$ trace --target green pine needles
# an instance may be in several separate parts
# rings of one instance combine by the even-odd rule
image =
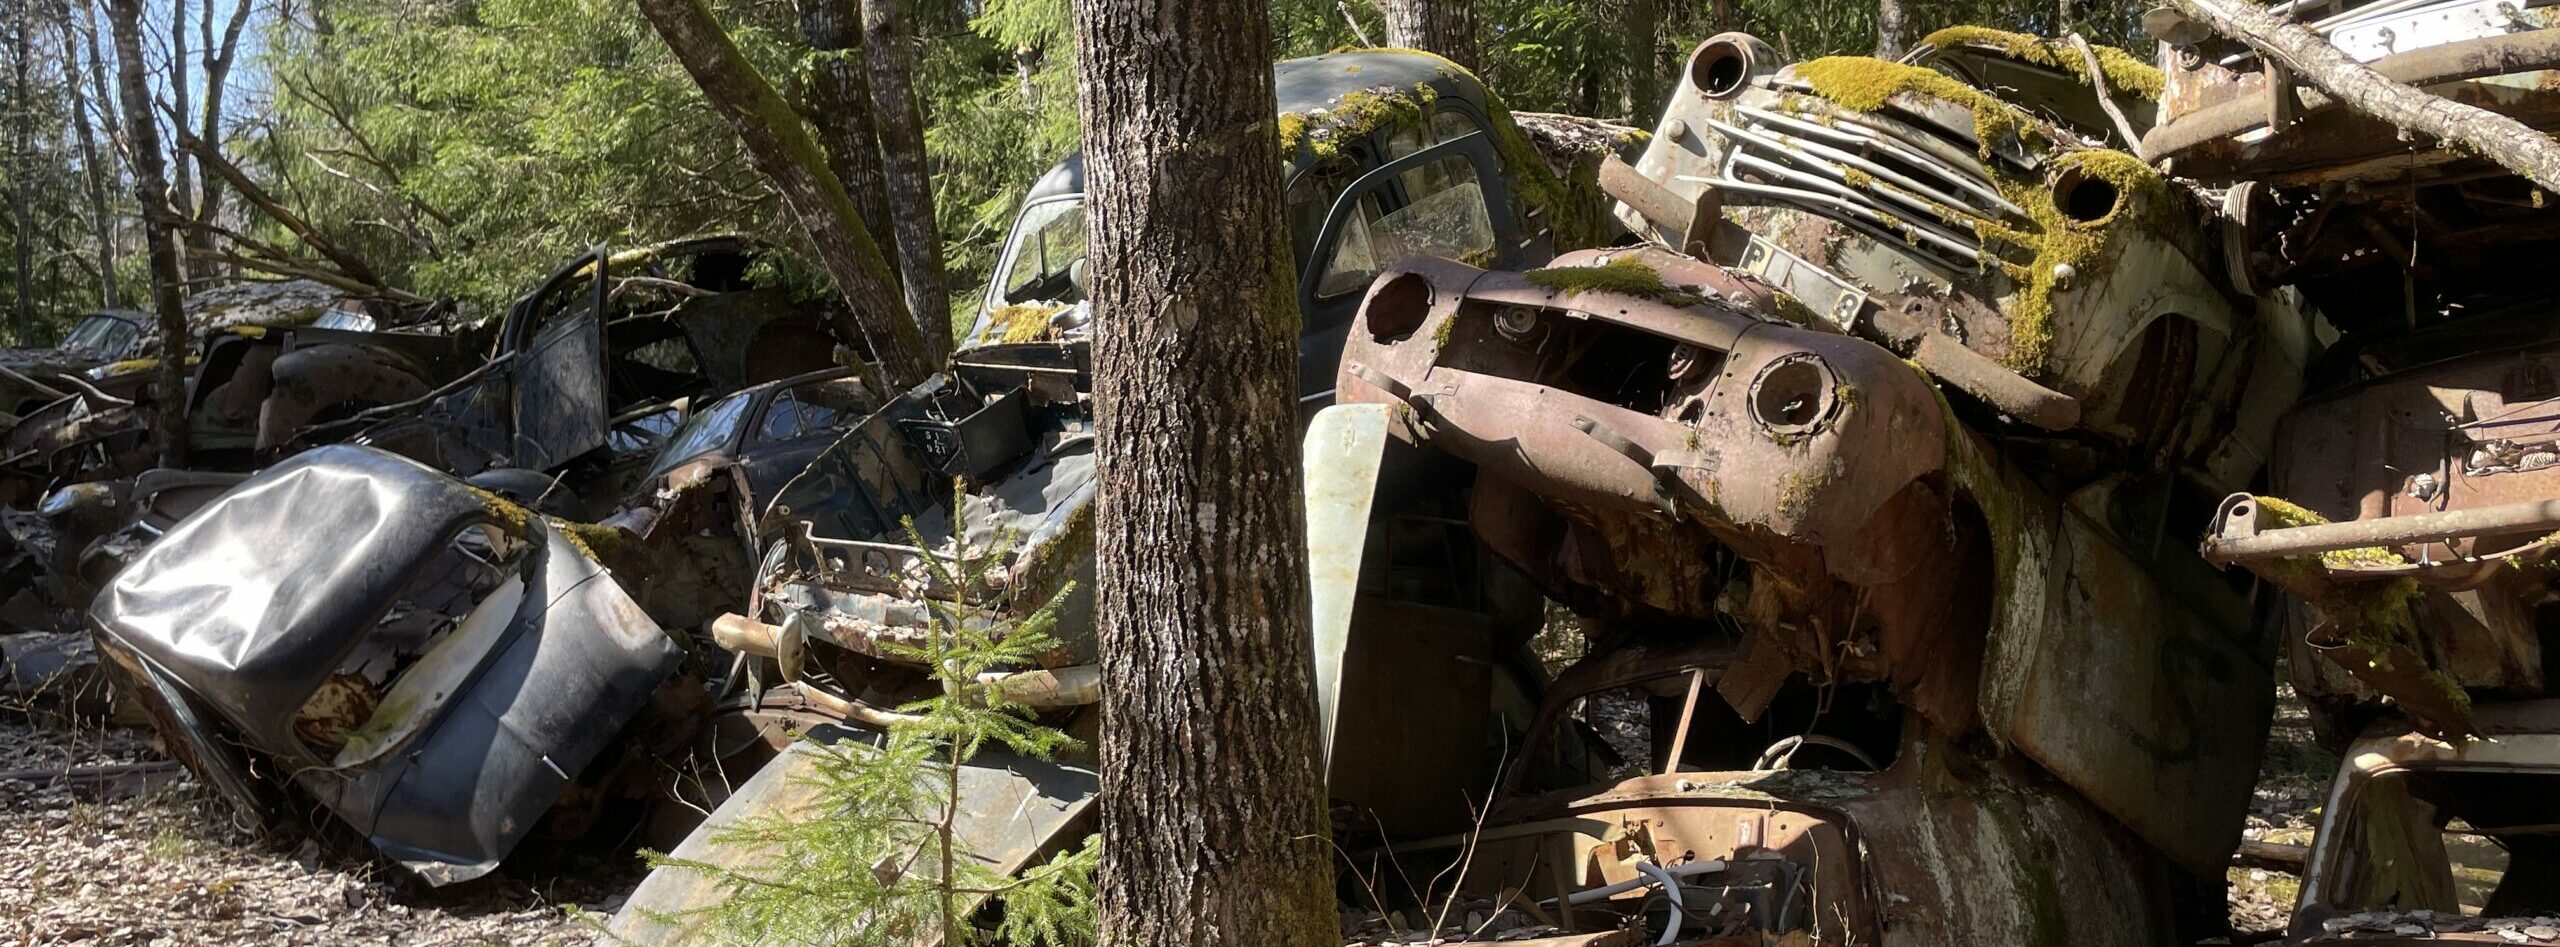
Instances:
[[[904,947],[985,943],[1077,947],[1095,940],[1093,877],[1099,855],[1091,840],[1016,873],[1006,874],[971,849],[958,830],[970,804],[963,791],[964,766],[989,748],[1044,760],[1078,746],[1066,733],[1042,723],[995,684],[1007,672],[1039,667],[1038,656],[1057,645],[1050,633],[1069,588],[1062,588],[1039,608],[1011,619],[985,595],[927,597],[936,630],[921,647],[888,645],[892,659],[933,669],[941,693],[899,707],[900,718],[885,728],[827,742],[809,740],[794,751],[814,755],[813,766],[779,797],[792,801],[735,821],[712,837],[721,848],[740,847],[753,854],[717,865],[648,853],[652,865],[698,871],[725,896],[716,905],[651,920],[685,932],[678,944],[793,944]],[[924,540],[910,519],[905,526],[933,588],[984,593],[1007,558],[1012,538],[985,552],[945,555]]]

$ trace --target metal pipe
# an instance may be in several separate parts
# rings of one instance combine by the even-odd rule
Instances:
[[[1685,915],[1683,894],[1678,880],[1663,869],[1650,862],[1639,862],[1634,866],[1639,873],[1654,879],[1661,887],[1670,903],[1665,930],[1656,942],[1657,947],[1666,947],[1676,940]]]
[[[1027,708],[1039,710],[1087,706],[1100,702],[1102,688],[1100,666],[1090,664],[1021,672],[980,674],[978,678],[979,684],[991,686],[1007,700]]]
[[[2214,536],[2203,542],[2204,558],[2216,565],[2273,559],[2364,547],[2403,545],[2496,534],[2560,529],[2560,500],[2543,500],[2468,509],[2283,528],[2234,537]],[[2235,507],[2224,519],[2246,515],[2246,508]]]

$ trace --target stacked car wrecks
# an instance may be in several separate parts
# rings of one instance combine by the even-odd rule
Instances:
[[[1700,44],[1642,151],[1550,166],[1475,78],[1427,53],[1359,50],[1280,64],[1276,76],[1299,290],[1314,643],[1337,842],[1360,868],[1346,938],[1492,937],[1528,944],[2172,944],[2223,933],[2223,890],[2283,668],[2345,763],[2305,870],[2295,941],[2443,938],[2533,943],[2560,906],[2546,784],[2560,767],[2560,706],[2544,699],[2551,549],[2560,531],[2560,350],[2545,322],[2545,196],[2471,157],[2410,150],[2232,45],[2158,14],[2159,68],[2124,53],[1972,28],[1942,30],[1901,62],[1844,56],[1790,63],[1743,33]],[[1079,161],[1071,156],[1031,190],[962,350],[941,375],[886,397],[824,358],[824,319],[754,273],[735,238],[579,258],[516,306],[472,370],[402,345],[240,334],[211,343],[191,397],[242,462],[226,479],[153,471],[112,486],[53,486],[48,511],[94,502],[122,515],[63,572],[103,590],[90,613],[105,650],[186,762],[250,813],[307,797],[433,882],[478,876],[531,836],[572,834],[645,797],[718,808],[703,826],[657,825],[685,861],[754,864],[719,827],[807,803],[805,736],[859,740],[937,684],[911,650],[956,619],[1001,623],[1091,576],[1094,465]],[[2538,9],[2382,1],[2280,7],[2387,74],[2549,125],[2555,42]],[[1005,872],[1091,833],[1091,761],[983,755],[962,769],[964,848]],[[1089,597],[1060,600],[1057,650],[995,680],[1048,723],[1090,736],[1100,691]],[[614,933],[661,942],[721,890],[697,870],[661,868],[632,897]],[[1572,612],[1579,657],[1553,673],[1530,648],[1553,603]],[[985,587],[942,588],[924,556],[1000,557]],[[1453,902],[1478,906],[1469,930],[1412,931],[1406,919]],[[408,388],[342,380],[383,365],[418,366]]]

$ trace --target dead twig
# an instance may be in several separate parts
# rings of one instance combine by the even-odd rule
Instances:
[[[2113,98],[2105,76],[2102,63],[2092,47],[2078,31],[2071,31],[2065,38],[2082,56],[2089,82],[2099,104],[2125,142],[2128,149],[2141,159],[2148,161],[2141,138]]]

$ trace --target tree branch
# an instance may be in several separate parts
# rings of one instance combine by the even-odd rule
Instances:
[[[2165,0],[2171,7],[2211,28],[2215,32],[2244,42],[2266,58],[2334,96],[2341,104],[2399,127],[2463,147],[2548,189],[2560,189],[2560,143],[2512,118],[2440,97],[2391,80],[2352,59],[2322,37],[2300,25],[2282,20],[2242,0]]]

